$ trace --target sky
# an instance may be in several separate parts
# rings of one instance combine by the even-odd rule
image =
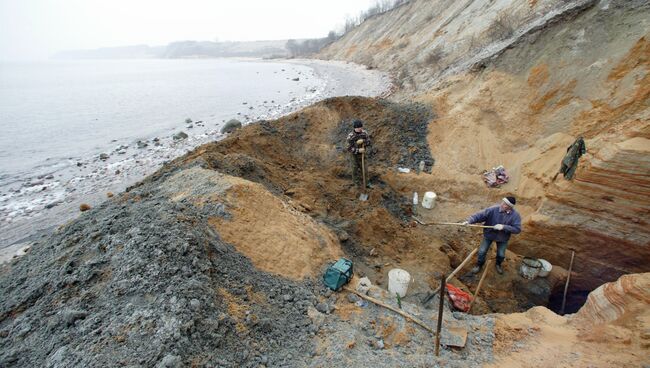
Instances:
[[[0,0],[0,60],[15,60],[46,59],[58,51],[144,44],[154,46],[182,40],[215,41],[243,41],[325,37],[329,31],[341,27],[348,16],[356,16],[373,5],[376,0],[156,0]]]

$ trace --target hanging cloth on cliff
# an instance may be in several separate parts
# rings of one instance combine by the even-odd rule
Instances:
[[[572,180],[578,165],[579,158],[586,153],[586,146],[583,137],[578,137],[574,143],[567,148],[567,152],[562,161],[560,169],[558,173],[562,173],[566,180]],[[554,178],[557,177],[557,173]]]

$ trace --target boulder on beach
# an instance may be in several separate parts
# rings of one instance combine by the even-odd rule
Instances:
[[[222,134],[229,133],[230,133],[242,127],[242,123],[238,120],[234,119],[231,119],[222,127],[221,132]]]
[[[188,135],[182,131],[172,136],[173,140],[182,140],[188,138]]]
[[[99,159],[103,160],[107,160],[109,157],[109,155],[105,153],[101,153],[99,156]],[[77,166],[82,166],[78,164]]]

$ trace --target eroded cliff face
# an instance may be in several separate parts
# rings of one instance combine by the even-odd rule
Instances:
[[[387,13],[369,19],[321,52],[319,57],[354,61],[394,73],[403,91],[420,91],[433,87],[442,76],[456,74],[499,54],[525,35],[579,12],[594,5],[597,0],[575,0],[571,1],[549,0],[535,0],[527,1],[505,0],[493,1],[413,0]]]
[[[435,162],[432,179],[421,187],[443,188],[442,179],[456,183],[456,188],[481,185],[480,172],[503,163],[511,176],[511,182],[498,189],[481,190],[451,196],[447,201],[457,209],[446,213],[461,217],[468,214],[467,202],[476,209],[493,203],[506,194],[515,194],[524,220],[524,231],[512,240],[510,249],[517,253],[546,259],[556,266],[568,268],[572,249],[577,251],[571,290],[582,301],[570,302],[572,311],[577,309],[589,291],[626,273],[647,272],[650,258],[650,227],[647,220],[650,213],[650,52],[650,4],[640,1],[543,2],[476,2],[414,1],[389,13],[373,18],[323,52],[324,57],[348,59],[395,71],[397,79],[408,89],[395,94],[398,99],[410,96],[432,106],[437,116],[430,124],[428,140]],[[568,147],[579,135],[585,138],[588,153],[581,158],[574,181],[552,180]],[[498,26],[505,8],[515,28],[510,37],[501,37],[488,29]],[[485,41],[475,51],[462,40],[479,37]],[[422,61],[436,48],[443,51],[440,58],[429,57],[436,65],[428,65]]]
[[[623,276],[615,282],[604,284],[589,295],[587,303],[574,315],[563,317],[555,314],[543,307],[536,307],[524,313],[499,315],[496,322],[495,335],[495,362],[487,366],[505,367],[633,367],[648,363],[647,350],[650,346],[650,335],[647,330],[650,319],[650,311],[647,307],[650,300],[650,273]]]

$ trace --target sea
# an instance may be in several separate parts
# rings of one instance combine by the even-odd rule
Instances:
[[[40,62],[0,62],[0,233],[33,218],[58,216],[84,201],[99,202],[98,193],[117,191],[153,172],[165,162],[186,152],[201,144],[223,138],[220,128],[232,118],[246,124],[263,119],[273,119],[330,96],[334,90],[330,84],[346,79],[345,72],[329,76],[326,68],[317,68],[307,63],[242,59],[145,59],[141,60],[51,60]],[[17,227],[22,234],[0,235],[0,248],[33,231],[33,225]],[[173,139],[180,132],[187,134],[187,139]],[[50,225],[56,221],[45,221]]]

